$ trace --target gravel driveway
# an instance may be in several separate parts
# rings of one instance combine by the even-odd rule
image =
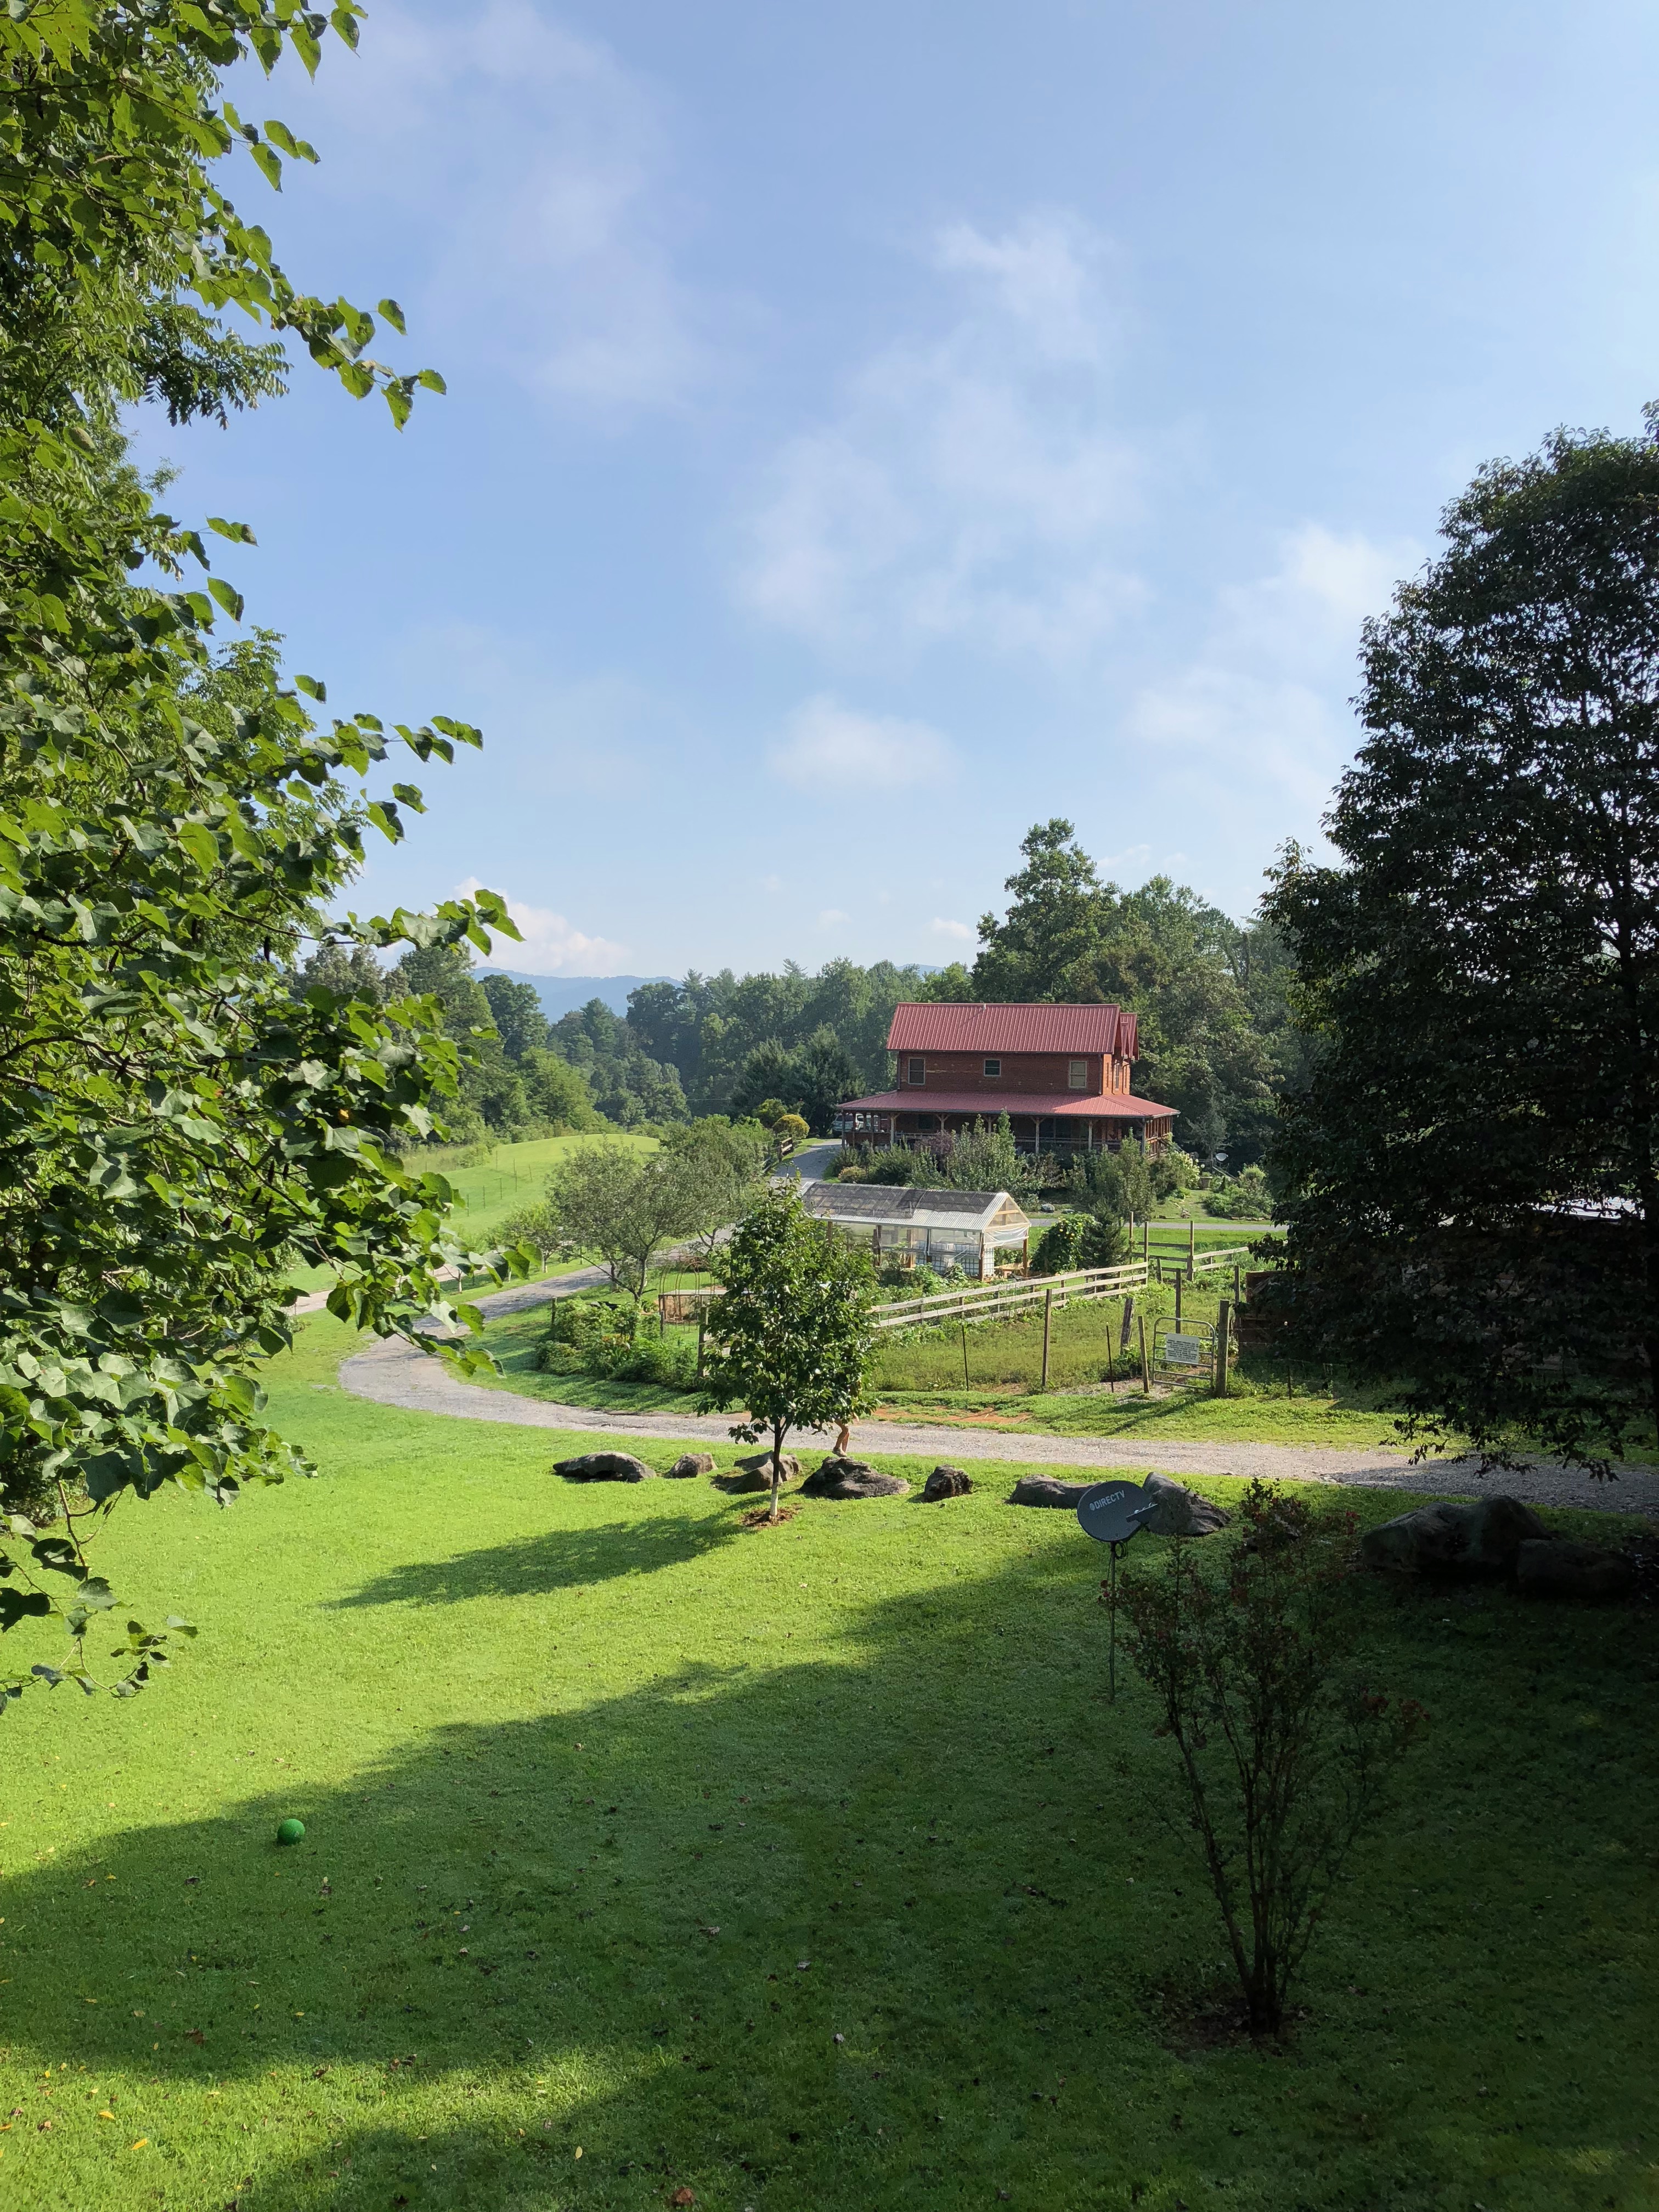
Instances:
[[[1472,1462],[1445,1461],[1413,1468],[1406,1453],[1382,1449],[1348,1450],[1261,1443],[1227,1443],[1065,1437],[1001,1430],[995,1432],[881,1420],[854,1425],[854,1449],[958,1462],[990,1460],[1087,1471],[1120,1468],[1350,1484],[1464,1497],[1499,1490],[1532,1504],[1640,1514],[1659,1522],[1659,1468],[1632,1468],[1613,1484],[1596,1483],[1581,1472],[1540,1461],[1513,1472],[1481,1477]],[[595,1431],[675,1443],[730,1441],[728,1417],[601,1411],[536,1400],[459,1382],[414,1344],[393,1337],[343,1362],[339,1380],[351,1395],[402,1409],[513,1425]],[[547,1284],[522,1285],[477,1301],[488,1316],[520,1310],[605,1280],[603,1269],[592,1269]]]

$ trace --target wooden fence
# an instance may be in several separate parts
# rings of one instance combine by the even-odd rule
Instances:
[[[1073,1299],[1080,1302],[1129,1294],[1181,1273],[1187,1280],[1242,1267],[1249,1256],[1249,1248],[1239,1245],[1188,1255],[1158,1255],[1103,1268],[1075,1270],[1045,1277],[1024,1278],[964,1287],[880,1305],[874,1311],[875,1328],[882,1331],[929,1326],[952,1321],[992,1321],[1015,1317],[1035,1310],[1061,1308]],[[665,1322],[684,1323],[696,1320],[699,1307],[720,1294],[719,1285],[658,1294],[658,1307]]]

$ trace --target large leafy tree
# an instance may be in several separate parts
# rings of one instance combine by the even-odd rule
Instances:
[[[744,1415],[731,1430],[736,1439],[770,1443],[770,1518],[777,1522],[783,1448],[793,1429],[821,1428],[849,1421],[872,1404],[867,1385],[873,1346],[873,1282],[868,1255],[806,1212],[797,1185],[774,1186],[737,1227],[722,1257],[723,1294],[710,1305],[704,1395],[713,1408],[742,1408]]]
[[[1022,842],[1023,866],[1006,881],[1011,901],[1002,917],[988,912],[978,925],[981,947],[972,972],[973,994],[981,999],[1121,1003],[1140,1018],[1137,1087],[1179,1110],[1181,1139],[1191,1152],[1225,1155],[1232,1164],[1259,1157],[1267,1141],[1275,1093],[1292,1070],[1271,1040],[1289,1026],[1268,977],[1282,974],[1261,950],[1251,969],[1251,948],[1261,930],[1244,931],[1190,890],[1159,876],[1129,893],[1102,879],[1068,821],[1058,817],[1035,826]]]
[[[1443,516],[1444,551],[1365,632],[1360,708],[1367,735],[1328,820],[1340,862],[1321,866],[1292,852],[1280,872],[1269,911],[1300,965],[1316,1055],[1311,1086],[1288,1106],[1280,1144],[1297,1334],[1316,1352],[1399,1382],[1412,1412],[1497,1450],[1522,1431],[1573,1459],[1599,1463],[1659,1419],[1659,423],[1642,440],[1557,432],[1534,457],[1487,465]]]
[[[356,41],[353,0],[326,19],[274,0],[15,0],[0,15],[0,1497],[11,1540],[0,1560],[0,1630],[56,1612],[70,1629],[69,1654],[0,1682],[0,1708],[31,1680],[94,1682],[83,1639],[113,1595],[89,1567],[85,1540],[121,1496],[182,1484],[220,1499],[302,1464],[260,1421],[259,1363],[285,1343],[295,1268],[332,1268],[336,1313],[381,1332],[454,1315],[441,1271],[464,1255],[446,1224],[447,1185],[403,1170],[398,1151],[434,1127],[462,1064],[432,1000],[338,989],[352,958],[293,986],[294,965],[319,930],[349,950],[490,942],[486,924],[514,933],[493,896],[337,928],[322,922],[356,871],[370,828],[396,839],[418,790],[364,791],[395,748],[442,760],[478,733],[449,720],[390,732],[369,714],[330,720],[320,683],[282,680],[269,637],[215,648],[215,610],[241,613],[198,531],[163,513],[125,459],[119,410],[148,395],[179,418],[218,416],[280,388],[283,352],[257,329],[290,333],[356,397],[380,389],[400,424],[426,374],[398,374],[368,356],[374,318],[298,292],[220,185],[216,164],[238,145],[274,185],[285,159],[314,157],[279,124],[245,125],[221,93],[223,73],[251,52],[269,68],[288,47],[313,68],[325,30]],[[130,1623],[115,1689],[130,1694],[166,1653],[166,1635]],[[257,326],[253,340],[221,326],[232,307]]]

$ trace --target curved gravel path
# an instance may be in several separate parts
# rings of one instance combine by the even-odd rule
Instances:
[[[957,1462],[993,1460],[1083,1469],[1153,1469],[1174,1474],[1220,1474],[1390,1487],[1437,1495],[1476,1495],[1496,1488],[1534,1504],[1639,1514],[1659,1521],[1659,1468],[1631,1468],[1613,1485],[1595,1482],[1581,1472],[1540,1462],[1499,1476],[1480,1477],[1472,1462],[1443,1462],[1413,1468],[1404,1452],[1376,1448],[1351,1450],[1261,1443],[1231,1443],[1061,1437],[1039,1432],[979,1431],[883,1420],[854,1424],[852,1442],[857,1450]],[[340,1382],[354,1396],[401,1409],[512,1425],[596,1431],[671,1442],[730,1442],[727,1417],[599,1410],[537,1400],[459,1382],[416,1345],[392,1337],[342,1363]],[[606,1279],[601,1269],[560,1279],[556,1290],[544,1284],[519,1286],[477,1302],[488,1316],[524,1309]]]

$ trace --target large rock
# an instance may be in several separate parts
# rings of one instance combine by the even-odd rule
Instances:
[[[654,1478],[654,1471],[634,1456],[624,1453],[603,1451],[580,1455],[555,1463],[553,1471],[565,1479],[580,1481],[610,1480],[636,1482]]]
[[[1194,1492],[1166,1474],[1151,1474],[1142,1486],[1148,1499],[1157,1501],[1157,1510],[1140,1524],[1146,1533],[1166,1536],[1203,1536],[1230,1526],[1231,1515],[1215,1503]]]
[[[1636,1585],[1636,1567],[1628,1554],[1564,1538],[1521,1540],[1516,1555],[1516,1576],[1518,1590],[1526,1595],[1571,1597],[1599,1601],[1618,1601],[1630,1596]]]
[[[1364,1533],[1359,1544],[1362,1563],[1382,1572],[1457,1578],[1504,1577],[1514,1572],[1521,1544],[1547,1540],[1547,1530],[1532,1510],[1513,1497],[1500,1494],[1470,1501],[1443,1500],[1418,1509]]]
[[[879,1472],[867,1463],[833,1455],[825,1458],[801,1485],[800,1496],[846,1500],[908,1494],[910,1486],[906,1480]]]
[[[771,1492],[773,1455],[769,1451],[738,1459],[732,1474],[713,1478],[719,1486],[733,1492]],[[784,1453],[780,1462],[781,1484],[786,1485],[798,1478],[800,1471],[799,1460],[794,1454]]]
[[[681,1455],[665,1472],[670,1479],[693,1479],[713,1474],[716,1462],[713,1454],[707,1452],[687,1452]]]
[[[739,1458],[735,1465],[744,1472],[760,1472],[770,1482],[774,1454],[769,1450]],[[781,1478],[785,1483],[798,1479],[800,1472],[799,1460],[793,1453],[784,1452],[778,1462],[781,1472]]]
[[[927,1480],[923,1492],[924,1502],[938,1502],[970,1493],[973,1486],[965,1471],[954,1466],[942,1464],[935,1467]]]
[[[1018,1480],[1009,1497],[1008,1503],[1018,1505],[1064,1508],[1074,1510],[1079,1500],[1094,1485],[1067,1483],[1051,1477],[1027,1476]]]

